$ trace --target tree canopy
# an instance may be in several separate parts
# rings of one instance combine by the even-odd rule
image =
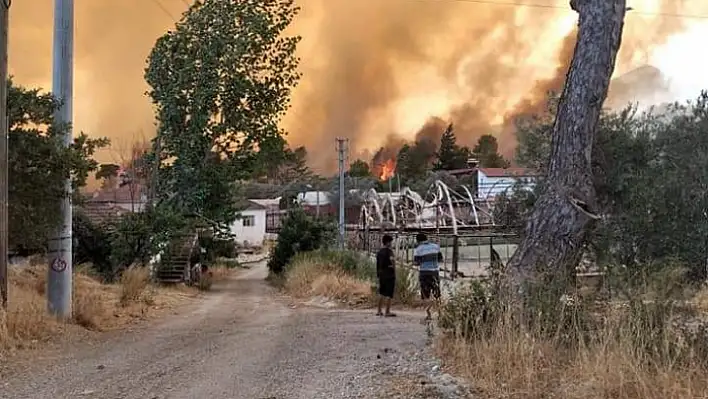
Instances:
[[[208,0],[196,2],[185,14],[174,30],[158,39],[149,57],[145,77],[150,87],[149,94],[157,110],[158,129],[154,150],[159,160],[159,182],[156,192],[159,205],[165,205],[185,214],[197,213],[216,221],[231,221],[235,215],[236,180],[252,177],[262,165],[257,156],[260,149],[282,148],[283,141],[279,123],[289,106],[290,93],[299,78],[295,53],[299,37],[286,35],[285,31],[299,11],[292,0]]]
[[[109,141],[104,138],[92,139],[83,133],[78,134],[70,148],[65,148],[62,144],[60,138],[67,126],[53,126],[53,115],[60,103],[49,93],[43,93],[38,89],[29,89],[18,86],[9,81],[8,86],[9,161],[9,247],[17,251],[26,253],[40,250],[45,247],[48,237],[60,222],[61,218],[58,199],[65,195],[63,181],[71,175],[74,191],[84,186],[89,174],[97,169],[98,164],[92,157],[96,150],[107,145]]]
[[[491,134],[481,135],[472,151],[473,157],[477,158],[480,166],[486,168],[508,168],[510,164],[499,152],[499,148],[497,138]]]
[[[370,177],[372,176],[370,168],[368,163],[362,160],[358,159],[351,164],[349,170],[348,175],[351,177],[355,177],[359,178]]]
[[[436,154],[437,160],[434,166],[434,169],[439,170],[449,170],[462,169],[467,167],[468,160],[470,156],[470,152],[469,148],[457,145],[452,123],[450,124],[441,136],[440,145]]]

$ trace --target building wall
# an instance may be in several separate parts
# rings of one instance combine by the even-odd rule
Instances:
[[[493,199],[500,194],[511,191],[517,182],[521,182],[523,188],[531,190],[534,186],[535,182],[533,177],[510,176],[498,177],[490,177],[480,171],[478,173],[478,197],[489,200]]]
[[[245,210],[241,212],[241,217],[236,220],[231,226],[231,233],[234,234],[236,242],[241,245],[258,246],[262,245],[266,232],[266,209],[257,209],[255,210]],[[252,225],[248,225],[252,222]]]

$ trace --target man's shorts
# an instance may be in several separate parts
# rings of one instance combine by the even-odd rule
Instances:
[[[419,275],[419,281],[421,292],[421,296],[423,300],[427,300],[431,298],[431,296],[436,299],[440,299],[441,295],[440,284],[439,272],[422,271]]]
[[[395,277],[391,277],[385,276],[387,277],[379,277],[379,295],[388,298],[393,298],[395,290],[395,281],[396,281]]]

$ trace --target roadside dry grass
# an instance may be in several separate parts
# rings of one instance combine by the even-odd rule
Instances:
[[[140,268],[130,268],[117,284],[104,284],[90,274],[89,269],[80,267],[74,271],[73,308],[73,318],[70,323],[60,323],[46,312],[46,264],[38,262],[21,268],[11,267],[9,271],[9,307],[7,311],[0,311],[0,355],[19,349],[37,348],[59,336],[70,336],[72,332],[113,330],[141,320],[159,316],[195,297],[198,293],[193,289],[156,287],[150,284],[147,270]]]
[[[305,299],[315,297],[323,297],[352,304],[368,303],[372,293],[371,282],[347,272],[327,258],[314,254],[307,256],[298,256],[289,266],[283,286],[286,292],[298,299]]]
[[[363,307],[375,306],[378,297],[376,293],[375,268],[368,259],[354,253],[345,252],[341,253],[324,251],[298,254],[290,263],[285,274],[282,278],[273,278],[274,283],[282,287],[285,292],[298,299],[324,298],[352,306]],[[416,305],[415,287],[412,283],[412,277],[410,272],[401,268],[398,272],[394,304],[408,306]]]
[[[659,303],[639,303],[618,308],[604,308],[592,315],[602,321],[589,327],[574,326],[551,333],[509,322],[514,316],[506,312],[489,325],[476,320],[477,330],[461,333],[470,326],[470,320],[458,320],[458,324],[438,339],[437,350],[448,370],[465,378],[478,389],[480,398],[552,398],[583,399],[599,398],[630,399],[708,398],[708,366],[706,332],[699,328],[687,329],[681,321],[685,314],[696,309],[676,308]],[[698,298],[702,301],[706,294],[701,292]],[[480,314],[471,310],[470,314]]]

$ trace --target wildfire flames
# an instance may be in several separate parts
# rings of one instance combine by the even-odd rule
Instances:
[[[383,162],[380,166],[380,172],[379,176],[380,180],[384,181],[388,180],[393,177],[396,169],[396,164],[394,159],[390,159]]]

